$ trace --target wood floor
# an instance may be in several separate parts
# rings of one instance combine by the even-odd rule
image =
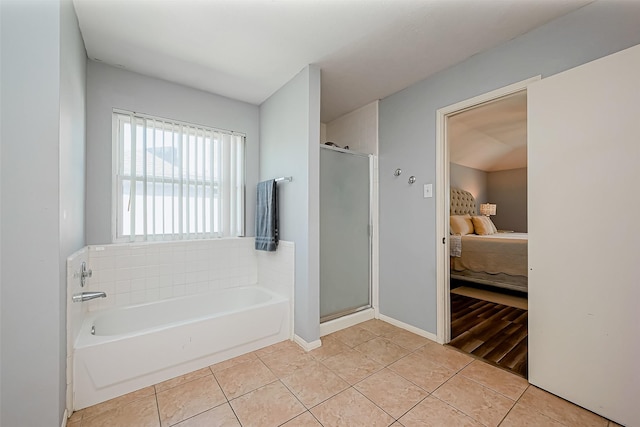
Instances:
[[[477,356],[489,362],[527,378],[527,341],[528,331],[527,318],[528,314],[527,310],[516,308],[451,293],[451,339],[450,345],[470,354]]]

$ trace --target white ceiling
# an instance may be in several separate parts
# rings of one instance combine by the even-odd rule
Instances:
[[[448,141],[450,162],[488,172],[527,167],[527,105],[526,90],[462,112],[449,118],[447,124]]]
[[[504,42],[584,5],[593,0],[205,0],[73,0],[89,57],[112,65],[259,105],[308,64],[318,64],[322,71],[322,121],[327,122],[370,102],[387,96],[475,54]]]

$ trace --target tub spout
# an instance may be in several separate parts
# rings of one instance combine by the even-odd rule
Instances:
[[[72,301],[75,302],[82,302],[98,298],[104,298],[107,296],[105,292],[82,292],[78,294],[74,294],[72,297]]]

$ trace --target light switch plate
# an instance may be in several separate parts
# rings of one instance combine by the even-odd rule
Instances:
[[[426,198],[431,198],[433,195],[432,188],[432,184],[424,184],[424,193],[423,197]]]

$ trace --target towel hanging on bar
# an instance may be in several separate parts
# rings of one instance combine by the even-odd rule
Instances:
[[[276,180],[272,179],[258,183],[257,188],[257,199],[255,223],[255,250],[276,251],[279,239],[279,226],[278,209],[277,186]]]

